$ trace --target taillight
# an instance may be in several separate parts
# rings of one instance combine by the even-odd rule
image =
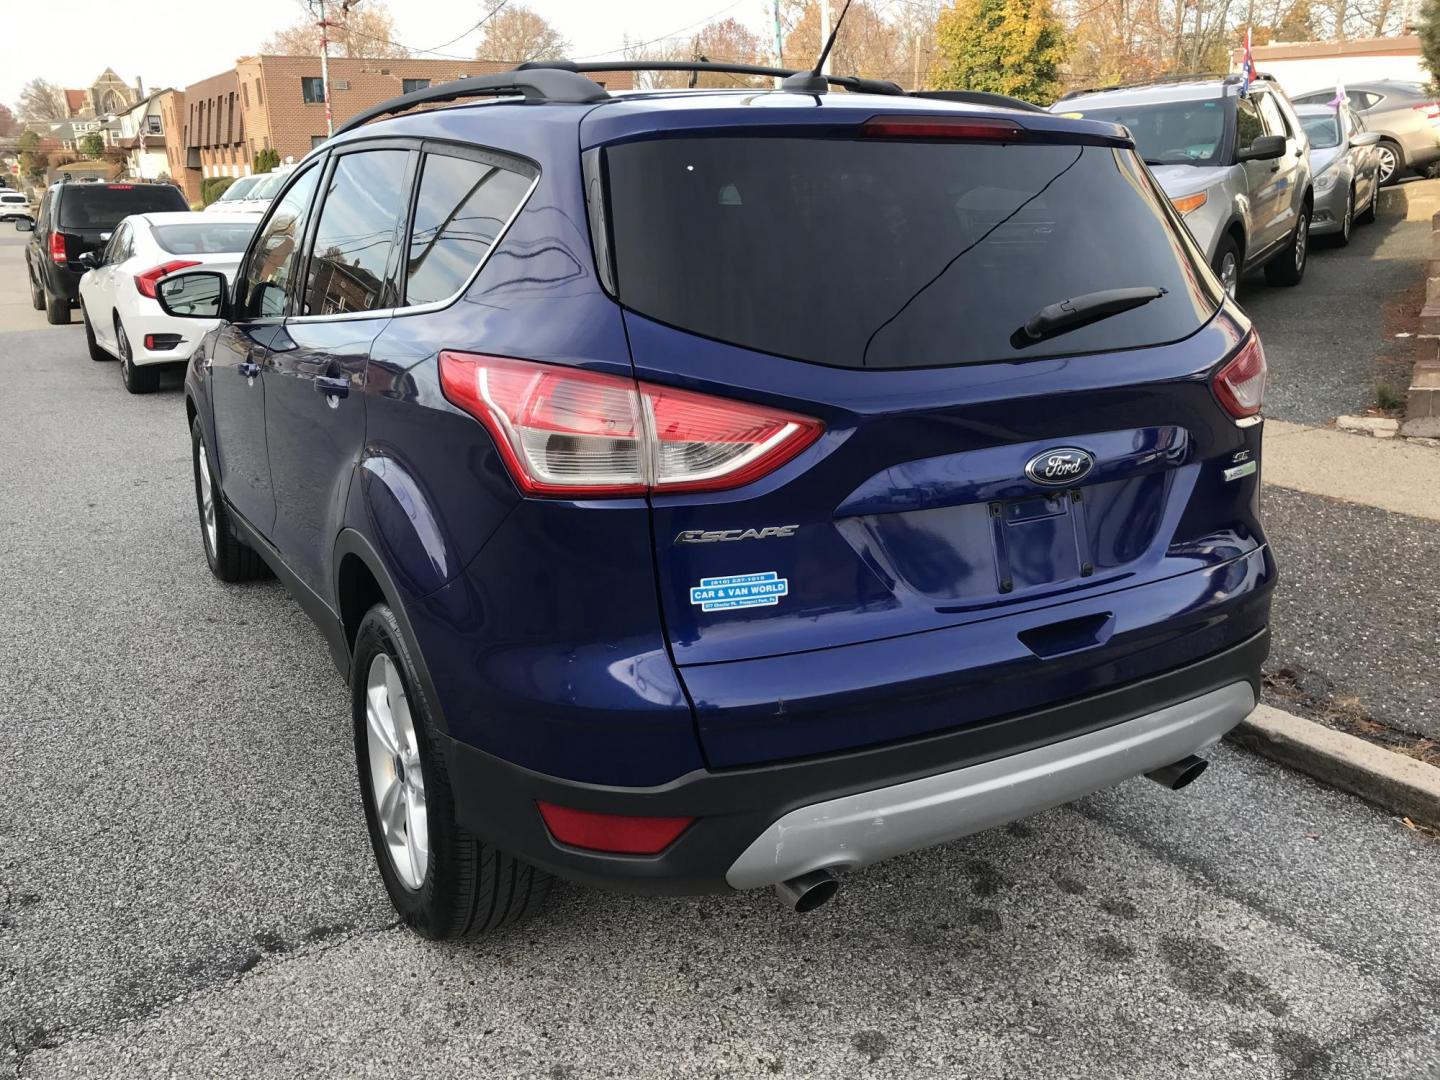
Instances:
[[[1433,123],[1440,123],[1440,102],[1429,102],[1412,106],[1413,109],[1424,114],[1427,120]]]
[[[860,127],[861,135],[867,137],[926,140],[985,140],[1010,141],[1023,137],[1025,129],[1012,121],[979,117],[938,118],[934,117],[897,115],[872,117]]]
[[[447,399],[479,420],[491,432],[513,478],[525,494],[561,497],[584,497],[720,490],[741,486],[773,471],[813,442],[824,431],[821,421],[780,410],[579,369],[508,358],[447,351],[440,353],[441,384]]]
[[[560,843],[589,850],[627,854],[656,854],[664,850],[694,821],[694,817],[650,817],[606,814],[572,809],[540,801],[538,807],[549,833]]]
[[[1213,380],[1214,391],[1221,404],[1232,417],[1241,419],[1256,415],[1263,405],[1267,375],[1267,366],[1264,351],[1258,335],[1253,330],[1237,354],[1216,373]]]
[[[63,235],[57,232],[51,234],[49,240],[49,250],[52,261],[58,264],[65,264],[67,260],[65,241]]]
[[[160,279],[181,270],[200,265],[198,261],[175,260],[135,275],[134,281],[137,289],[142,295],[153,299],[157,297],[157,287]]]

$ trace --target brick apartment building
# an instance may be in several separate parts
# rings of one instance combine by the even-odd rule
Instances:
[[[241,176],[250,173],[254,156],[263,149],[274,149],[282,159],[298,160],[327,137],[319,57],[257,55],[240,58],[233,69],[190,86],[161,105],[175,113],[181,123],[165,122],[167,154],[172,162],[171,176],[181,184],[191,202],[200,199],[200,180],[212,176]],[[426,85],[509,70],[511,63],[488,61],[331,58],[329,65],[332,116],[336,127],[369,106]],[[600,77],[611,89],[631,89],[632,74],[618,72]]]

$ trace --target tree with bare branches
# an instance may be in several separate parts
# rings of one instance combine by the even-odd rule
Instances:
[[[367,0],[362,4],[353,4],[347,9],[338,1],[327,8],[328,22],[328,48],[331,56],[350,58],[404,58],[411,55],[410,49],[394,40],[396,33],[394,19],[385,3],[380,0]],[[278,55],[314,56],[320,51],[321,36],[317,10],[316,19],[303,19],[273,35],[261,45],[261,52]]]
[[[20,93],[18,100],[18,114],[23,121],[53,121],[66,119],[69,114],[63,88],[37,77],[26,83]]]
[[[487,0],[488,13],[476,54],[477,58],[518,64],[535,60],[564,59],[570,43],[551,23],[530,8],[513,0]]]

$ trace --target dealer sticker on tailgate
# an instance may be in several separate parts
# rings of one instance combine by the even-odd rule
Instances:
[[[720,577],[703,578],[698,585],[690,589],[690,604],[700,606],[706,612],[777,605],[779,598],[788,594],[788,579],[779,578],[775,571]]]

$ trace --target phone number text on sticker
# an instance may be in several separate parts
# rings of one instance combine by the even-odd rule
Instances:
[[[775,571],[721,577],[703,578],[699,585],[690,589],[690,604],[701,606],[703,612],[707,612],[776,605],[780,597],[788,595],[788,579],[779,578]]]

